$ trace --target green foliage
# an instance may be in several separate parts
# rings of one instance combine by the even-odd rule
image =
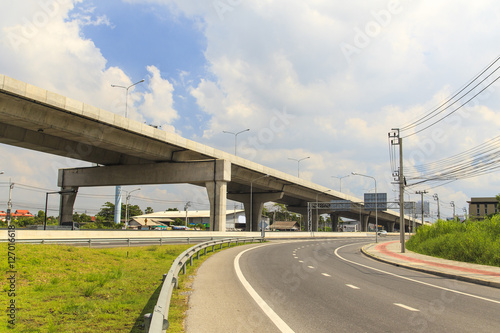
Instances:
[[[500,215],[496,215],[491,218],[480,221],[474,221],[468,220],[463,223],[456,221],[445,221],[441,220],[432,225],[423,226],[418,229],[416,233],[406,244],[407,248],[412,251],[428,255],[454,260],[474,263],[495,266],[500,266]]]
[[[110,202],[106,202],[102,207],[100,211],[97,214],[97,216],[101,217],[106,221],[114,221],[114,214],[115,206],[114,204]],[[130,205],[129,203],[128,208],[128,216],[130,217],[139,215],[143,215],[143,212],[138,205]],[[121,215],[121,219],[124,220],[125,219],[126,205],[122,203]]]
[[[173,223],[172,221],[172,225],[181,226],[185,225],[185,221],[184,220],[179,218],[175,218],[174,221]]]

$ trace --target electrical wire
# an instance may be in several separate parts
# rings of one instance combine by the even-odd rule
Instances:
[[[429,128],[434,125],[450,116],[460,109],[469,102],[487,89],[500,78],[500,76],[497,76],[495,80],[490,83],[469,99],[461,105],[446,115],[430,124],[423,128],[419,130],[405,136],[402,138],[406,138],[412,136],[421,132]]]
[[[491,75],[497,71],[500,67],[498,67],[491,73],[484,78],[472,88],[455,101],[449,105],[443,110],[439,111],[443,107],[449,103],[456,97],[460,94],[476,81],[490,69],[496,63],[500,60],[500,56],[497,56],[486,68],[481,71],[462,88],[455,93],[444,102],[429,112],[422,116],[417,120],[410,123],[404,126],[400,127],[400,131],[406,131],[424,123],[429,120],[441,113],[466,96],[470,93],[482,83],[488,79]],[[467,103],[466,101],[461,107]],[[495,82],[498,78],[493,81]],[[483,89],[480,93],[485,90]],[[476,94],[473,98],[478,95]],[[440,121],[445,118],[442,118]]]

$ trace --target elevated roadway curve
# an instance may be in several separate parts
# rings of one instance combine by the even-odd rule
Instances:
[[[211,257],[201,266],[195,279],[186,323],[188,332],[337,332],[497,332],[500,324],[498,313],[500,309],[500,289],[477,285],[418,272],[375,261],[361,254],[360,247],[371,240],[355,239],[334,239],[318,241],[298,241],[260,246],[235,248]],[[237,275],[239,269],[245,284]],[[259,303],[251,293],[260,297]],[[247,292],[240,291],[243,285]],[[219,276],[216,272],[225,273]]]
[[[65,193],[61,195],[61,212],[62,222],[71,221],[74,201],[79,187],[154,184],[186,183],[206,187],[211,207],[211,231],[225,231],[225,210],[227,198],[244,203],[247,217],[247,230],[256,232],[264,202],[271,201],[286,204],[289,210],[306,215],[308,202],[328,202],[332,200],[348,200],[358,203],[362,200],[236,156],[129,119],[0,74],[0,143],[11,145],[98,164],[94,168],[60,169],[58,184]],[[332,220],[336,221],[338,216],[362,220],[362,228],[365,232],[369,222],[375,222],[375,212],[365,211],[362,203],[342,211],[332,211]],[[379,224],[384,224],[391,232],[399,223],[399,212],[390,211],[378,212]],[[287,121],[287,113],[275,115],[277,121]],[[316,231],[318,227],[313,217],[311,231]]]

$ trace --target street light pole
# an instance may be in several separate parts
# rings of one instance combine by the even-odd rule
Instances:
[[[253,182],[257,180],[262,178],[269,177],[269,174],[266,174],[266,175],[259,177],[255,179],[251,180],[250,185],[250,220],[248,226],[249,224],[249,231],[252,231],[253,217]],[[261,225],[261,233],[262,237],[265,237],[265,232],[264,227],[263,229]]]
[[[128,203],[132,192],[142,190],[139,188],[137,189],[135,189],[129,192],[128,191],[124,191],[127,193],[126,196],[126,204],[125,221],[125,229],[129,228],[128,227]]]
[[[342,183],[342,179],[350,176],[351,175],[348,175],[344,176],[332,176],[332,178],[336,178],[339,179],[340,185],[339,183],[340,187],[340,192],[342,192],[342,188],[341,183]]]
[[[125,114],[125,118],[129,117],[128,116],[128,92],[130,88],[136,85],[145,81],[143,78],[142,80],[141,80],[126,87],[124,86],[111,84],[113,85],[110,86],[118,88],[122,88],[126,90],[126,103]]]
[[[287,159],[297,161],[297,166],[298,174],[297,172],[298,176],[296,177],[300,178],[300,168],[299,166],[301,161],[307,159],[308,159],[311,157],[310,156],[300,159],[289,158]]]
[[[377,183],[375,177],[370,176],[353,172],[352,171],[352,175],[356,175],[365,177],[373,179],[375,184],[375,208],[376,226],[376,230],[375,228],[376,234],[375,232],[376,238],[376,243],[378,243],[378,200],[377,187]]]
[[[115,213],[114,220],[115,224],[119,224],[121,219],[121,186],[116,186],[115,189]],[[128,118],[128,92],[130,88],[140,83],[144,82],[144,79],[141,80],[136,82],[128,86],[115,85],[113,84],[112,83],[111,87],[122,88],[126,90],[126,99],[125,114],[125,118]]]
[[[244,132],[249,131],[250,131],[250,129],[247,129],[243,130],[239,132],[235,133],[227,131],[223,131],[223,133],[232,134],[235,136],[235,142],[234,155],[237,156],[237,135],[238,135]]]

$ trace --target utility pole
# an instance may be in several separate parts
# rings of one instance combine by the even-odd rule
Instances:
[[[424,223],[424,206],[423,195],[427,193],[429,193],[425,190],[421,191],[417,191],[414,193],[419,194],[421,194],[421,216],[422,226]]]
[[[439,198],[437,193],[433,195],[433,197],[437,202],[437,210],[438,220],[440,220],[440,211]]]
[[[405,253],[405,236],[404,203],[404,194],[405,180],[403,170],[403,141],[400,135],[399,129],[392,129],[392,132],[389,132],[389,136],[391,145],[399,145],[399,170],[396,172],[394,174],[399,185],[399,189],[400,219],[400,233],[401,253]]]
[[[188,209],[191,205],[191,202],[189,201],[185,204],[184,208],[185,212],[185,226],[187,229],[188,225]]]
[[[453,219],[455,222],[455,205],[454,201],[451,201],[450,204],[452,208],[453,206]]]
[[[6,218],[7,222],[7,223],[8,228],[10,226],[11,218],[12,202],[11,198],[12,194],[12,190],[14,187],[14,182],[13,184],[9,178],[9,196],[7,214]]]

